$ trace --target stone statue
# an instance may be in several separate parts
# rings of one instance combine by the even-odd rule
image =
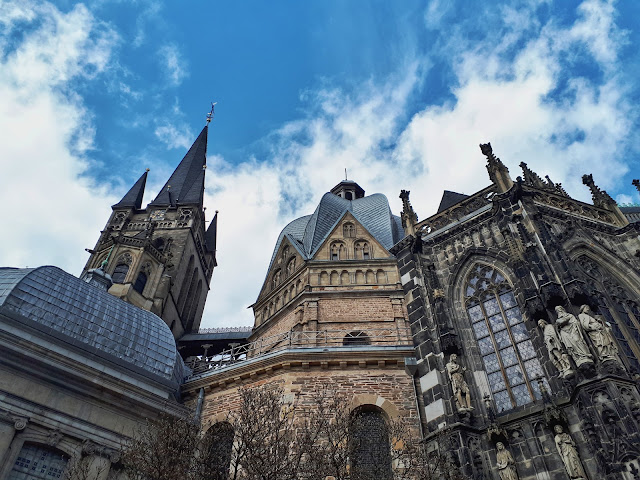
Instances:
[[[588,363],[593,364],[593,358],[585,341],[582,334],[580,323],[575,315],[569,313],[561,306],[556,306],[555,310],[558,316],[556,323],[559,329],[560,338],[562,342],[578,367]]]
[[[507,450],[502,442],[497,442],[496,445],[497,452],[496,453],[496,463],[499,475],[501,480],[518,480],[519,478],[515,465],[515,461],[511,453]]]
[[[543,336],[551,361],[558,370],[563,378],[567,378],[575,374],[571,367],[568,356],[564,351],[561,343],[557,335],[555,327],[541,318],[538,323],[543,332]]]
[[[562,425],[555,425],[554,430],[555,434],[555,443],[562,459],[570,479],[575,480],[586,480],[587,478],[586,474],[582,465],[574,442],[570,435],[564,432]]]
[[[587,333],[597,351],[599,359],[604,362],[614,360],[619,362],[618,351],[610,329],[601,319],[595,316],[588,305],[582,305],[580,309],[579,319],[582,327]]]
[[[456,399],[457,408],[459,412],[465,412],[473,409],[470,398],[470,391],[468,385],[464,379],[464,373],[467,369],[457,363],[457,354],[451,354],[449,363],[446,364],[446,368],[450,379],[452,388]]]

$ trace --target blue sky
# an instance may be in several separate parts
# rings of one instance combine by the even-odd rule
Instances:
[[[345,167],[368,193],[385,192],[396,215],[400,210],[399,189],[409,189],[420,219],[434,213],[444,188],[470,194],[489,183],[478,143],[490,141],[515,178],[521,162],[563,184],[573,197],[587,201],[590,195],[579,179],[586,172],[621,203],[640,202],[630,179],[639,177],[638,132],[640,3],[636,2],[580,1],[332,1],[231,2],[213,1],[96,0],[83,3],[63,1],[0,0],[0,195],[14,235],[2,241],[0,264],[15,266],[54,264],[78,275],[86,259],[84,247],[92,247],[114,204],[148,166],[150,170],[147,200],[156,193],[203,126],[210,100],[219,102],[210,133],[206,211],[220,210],[218,265],[203,322],[204,326],[246,325],[253,321],[247,307],[256,299],[278,232],[292,219],[312,212],[323,193],[341,180]]]

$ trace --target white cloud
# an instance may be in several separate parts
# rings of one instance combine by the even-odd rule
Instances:
[[[169,123],[163,123],[156,127],[154,131],[155,136],[169,147],[173,149],[178,148],[189,148],[193,142],[194,138],[187,124],[176,125]]]
[[[174,86],[178,86],[187,75],[188,77],[187,62],[182,56],[177,46],[172,44],[168,44],[163,46],[159,49],[158,53],[163,63],[161,65],[164,70],[167,77]]]
[[[78,5],[65,14],[47,2],[3,1],[0,10],[0,23],[4,25],[0,47],[0,127],[4,139],[0,144],[0,201],[5,207],[4,223],[10,235],[5,235],[0,253],[0,265],[21,267],[53,263],[78,274],[84,262],[83,249],[92,246],[109,213],[109,205],[116,200],[111,193],[85,176],[89,163],[88,153],[92,147],[94,133],[91,118],[80,97],[65,89],[70,81],[94,78],[107,69],[112,51],[118,40],[116,35],[111,29],[97,21],[84,5]],[[30,33],[17,42],[8,41],[15,28]]]
[[[369,82],[352,95],[336,88],[304,93],[311,110],[307,117],[286,124],[264,141],[272,148],[270,160],[261,164],[253,161],[235,168],[218,159],[209,171],[207,206],[220,210],[218,260],[203,326],[247,325],[252,323],[251,311],[245,309],[257,298],[278,233],[292,219],[312,212],[322,195],[341,179],[345,168],[369,193],[386,192],[396,215],[402,209],[397,196],[401,188],[411,189],[412,202],[421,218],[434,214],[444,189],[470,194],[490,184],[478,143],[491,141],[495,151],[509,167],[513,178],[521,174],[518,165],[522,160],[541,175],[548,174],[577,198],[590,201],[588,189],[581,185],[581,174],[591,172],[599,185],[607,189],[618,182],[628,167],[618,159],[627,147],[633,116],[626,98],[624,80],[616,71],[617,52],[625,38],[614,24],[614,12],[609,3],[590,0],[579,7],[576,21],[572,25],[540,24],[532,12],[540,2],[530,2],[528,11],[502,9],[497,19],[502,23],[487,26],[486,39],[472,44],[462,37],[451,38],[437,54],[449,58],[454,68],[453,101],[424,108],[403,125],[408,102],[416,86],[420,85],[423,65],[415,63],[382,85]],[[603,73],[601,80],[593,81],[567,70],[567,59],[586,54]],[[503,28],[504,35],[492,35]],[[432,10],[440,7],[432,1]],[[214,142],[208,151],[216,151]]]

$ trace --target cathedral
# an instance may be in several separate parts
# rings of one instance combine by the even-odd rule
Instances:
[[[404,209],[395,216],[384,194],[368,194],[356,181],[341,181],[323,195],[314,211],[288,222],[276,240],[262,286],[252,307],[255,320],[251,329],[200,329],[200,321],[216,262],[217,213],[209,216],[203,205],[208,128],[207,124],[154,200],[142,208],[147,171],[113,208],[79,279],[51,265],[32,269],[0,268],[0,479],[58,479],[76,458],[86,458],[95,480],[120,479],[119,447],[146,419],[162,413],[189,414],[195,410],[205,425],[223,422],[239,403],[239,388],[270,384],[281,387],[285,405],[327,387],[347,400],[350,412],[367,412],[371,429],[395,419],[408,422],[422,441],[443,451],[468,479],[506,480],[563,479],[640,479],[640,207],[621,207],[586,174],[582,182],[592,193],[592,205],[571,198],[561,186],[521,163],[522,174],[514,179],[488,143],[480,146],[488,169],[489,186],[471,195],[445,191],[437,212],[421,220],[407,190],[400,193]]]

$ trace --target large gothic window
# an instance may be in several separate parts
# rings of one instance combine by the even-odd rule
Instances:
[[[595,300],[598,304],[599,313],[603,315],[610,327],[620,347],[620,353],[633,373],[640,373],[640,313],[640,306],[628,293],[607,271],[603,269],[587,256],[583,255],[578,258],[577,262],[595,288],[598,293]]]
[[[393,477],[391,466],[391,451],[388,425],[380,410],[376,407],[370,405],[369,409],[362,408],[354,412],[351,419],[349,432],[350,436],[349,449],[351,464],[351,479],[356,480],[389,480]]]
[[[465,288],[466,307],[485,367],[494,401],[498,412],[505,411],[531,402],[541,397],[536,379],[543,376],[543,370],[537,358],[520,310],[515,299],[511,286],[499,271],[488,265],[477,265],[468,276]]]
[[[67,464],[67,459],[55,450],[30,444],[25,444],[19,452],[13,467],[7,478],[9,480],[21,480],[44,479],[49,480],[62,478],[65,469]]]
[[[112,275],[112,279],[114,283],[124,283],[127,274],[129,269],[129,265],[124,263],[119,263],[115,268]]]

